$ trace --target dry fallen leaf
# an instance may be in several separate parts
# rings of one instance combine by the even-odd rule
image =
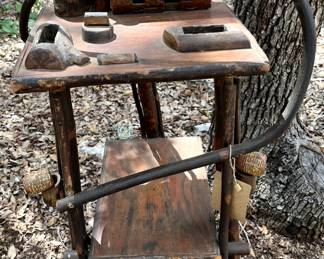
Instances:
[[[268,229],[264,224],[261,228],[261,232],[263,235],[267,235],[269,233]]]
[[[9,259],[13,259],[16,258],[17,254],[17,251],[14,245],[11,245],[8,250],[8,251],[7,255]]]

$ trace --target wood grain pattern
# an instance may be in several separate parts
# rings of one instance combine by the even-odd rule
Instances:
[[[216,121],[215,136],[213,146],[214,150],[232,145],[234,140],[235,122],[235,116],[236,92],[237,88],[234,84],[233,78],[215,79],[215,99]],[[229,253],[228,245],[229,239],[229,235],[230,215],[232,199],[233,178],[233,174],[228,160],[218,164],[215,166],[222,172],[221,209],[220,217],[219,240],[222,258],[229,258]]]
[[[31,35],[34,35],[38,26],[49,20],[59,24],[68,29],[72,36],[75,47],[91,57],[91,64],[82,67],[72,66],[63,71],[55,72],[48,70],[28,71],[24,66],[24,60],[31,47],[31,43],[27,42],[13,75],[13,91],[17,93],[39,91],[50,91],[60,89],[64,87],[73,87],[107,83],[135,83],[143,81],[159,81],[182,80],[213,77],[230,74],[235,75],[242,75],[261,74],[269,71],[268,59],[259,46],[254,38],[229,9],[224,3],[213,3],[212,8],[206,10],[182,11],[149,14],[115,15],[110,16],[116,37],[114,41],[104,44],[91,44],[84,41],[80,32],[83,22],[83,17],[67,19],[62,19],[55,16],[52,10],[48,9],[43,11]],[[166,46],[162,39],[163,31],[167,28],[175,26],[207,25],[205,24],[229,24],[245,34],[251,42],[251,49],[180,53]],[[127,53],[137,53],[138,63],[104,66],[98,66],[96,58],[98,52],[114,54]]]
[[[205,170],[201,168],[186,173],[154,181],[104,198],[98,201],[92,243],[92,258],[102,258],[149,257],[158,256],[163,258],[174,257],[199,258],[215,258],[219,253],[216,243],[215,226],[211,216],[210,194]],[[124,141],[120,141],[112,143],[107,143],[102,177],[102,181],[105,182],[143,170],[202,153],[201,140],[197,138],[177,138],[175,139],[159,139]]]
[[[154,82],[138,84],[138,93],[141,104],[144,122],[141,125],[141,129],[142,135],[147,138],[151,138],[164,137],[164,134],[162,118],[160,103],[156,85]]]
[[[83,65],[87,64],[91,60],[88,56],[74,48],[71,36],[69,34],[63,27],[58,25],[48,23],[50,24],[44,24],[37,32],[33,42],[33,46],[29,52],[26,59],[25,66],[28,69],[39,69],[64,70],[67,66],[76,65]]]
[[[65,17],[71,17],[83,15],[84,13],[90,9],[92,0],[54,0],[54,5],[55,11],[58,16]]]
[[[61,183],[59,187],[59,192],[60,198],[77,193],[81,191],[80,176],[78,153],[76,134],[76,128],[73,113],[70,90],[66,89],[65,91],[53,93],[49,93],[50,104],[55,135],[57,156],[58,169],[63,181]],[[85,220],[82,205],[81,207],[77,207],[68,211],[68,218],[71,237],[72,249],[77,251],[80,259],[86,258],[86,249],[89,237],[88,236],[85,227]]]

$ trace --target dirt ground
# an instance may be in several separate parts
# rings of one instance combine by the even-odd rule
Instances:
[[[61,258],[64,251],[69,248],[69,234],[66,216],[45,205],[40,195],[31,197],[26,195],[22,188],[22,178],[24,174],[32,170],[46,169],[51,172],[56,171],[56,159],[54,137],[47,94],[14,95],[10,93],[9,86],[12,71],[24,43],[19,40],[1,34],[0,61],[0,224],[0,258]],[[116,129],[116,123],[126,119],[132,126],[133,136],[139,136],[139,125],[130,87],[126,85],[96,86],[72,90],[73,103],[78,135],[82,189],[98,184],[101,166],[102,147],[105,142],[106,138],[113,139],[117,138]],[[208,122],[213,101],[213,91],[208,80],[190,82],[164,83],[158,85],[161,94],[163,118],[167,137],[190,135],[201,135],[205,138],[206,133],[200,133],[195,130],[195,126]],[[250,239],[256,258],[324,258],[324,248],[320,244],[297,241],[278,234],[262,225],[258,225],[258,220],[251,216],[245,229]],[[323,131],[324,49],[324,30],[318,42],[318,53],[314,75],[301,117],[310,134]],[[92,230],[95,203],[91,203],[85,206],[85,214],[88,232]],[[316,135],[323,148],[323,134]]]

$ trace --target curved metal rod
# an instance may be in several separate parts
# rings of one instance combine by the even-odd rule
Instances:
[[[302,65],[297,82],[297,85],[286,108],[275,125],[268,129],[265,133],[254,139],[232,146],[232,154],[234,157],[239,155],[257,150],[273,141],[282,135],[288,129],[303,101],[311,78],[314,63],[316,48],[316,33],[312,10],[307,0],[294,0],[302,26],[303,32],[304,51]],[[86,203],[117,192],[157,179],[173,175],[204,166],[226,160],[229,156],[229,148],[224,148],[219,150],[210,152],[199,156],[173,163],[161,166],[132,175],[114,180],[65,198],[57,201],[57,210],[64,211],[73,207],[82,205]]]
[[[25,43],[28,38],[29,34],[28,26],[30,14],[33,6],[35,4],[36,0],[25,0],[22,5],[22,6],[19,18],[19,30],[21,39],[22,39]]]

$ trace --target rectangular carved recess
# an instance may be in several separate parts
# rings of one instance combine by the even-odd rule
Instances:
[[[55,39],[59,29],[59,26],[55,24],[49,24],[44,27],[41,33],[40,37],[38,41],[38,43],[55,43]]]
[[[208,25],[206,26],[190,26],[184,27],[182,28],[185,35],[186,34],[194,34],[211,33],[215,33],[222,32],[226,31],[226,29],[224,25]]]
[[[185,10],[204,9],[208,9],[211,5],[211,0],[111,0],[111,8],[113,12],[117,14],[120,13],[125,13],[148,12],[162,12],[166,10]]]

